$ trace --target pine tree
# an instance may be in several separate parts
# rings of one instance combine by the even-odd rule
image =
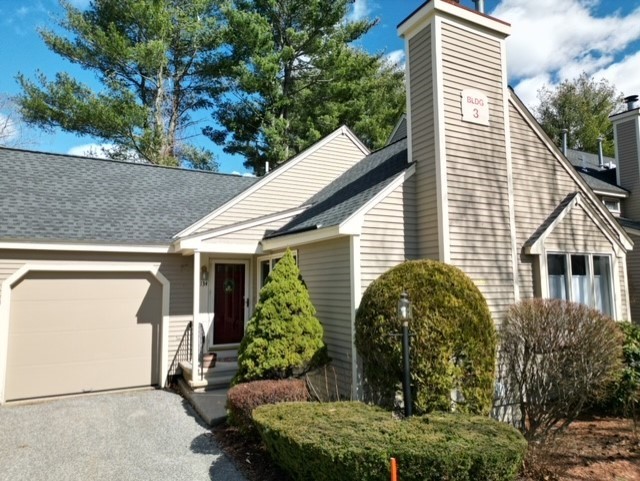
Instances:
[[[225,152],[245,156],[245,166],[260,174],[264,172],[266,161],[273,168],[291,158],[343,124],[347,125],[371,147],[377,148],[383,145],[405,107],[403,72],[394,65],[390,65],[381,54],[371,55],[354,46],[377,22],[369,20],[348,21],[348,13],[352,0],[235,0],[223,11],[229,25],[227,42],[230,54],[229,93],[216,106],[214,118],[221,127],[207,127],[204,132],[215,142],[224,146]]]
[[[326,359],[326,349],[323,339],[323,329],[319,321],[315,316],[316,312],[291,251],[287,250],[268,277],[266,282],[260,293],[260,297],[254,313],[249,323],[238,353],[238,371],[232,384],[261,379],[280,379],[303,373]]]
[[[210,107],[221,86],[221,77],[213,72],[218,72],[223,28],[219,22],[218,5],[222,0],[92,0],[86,10],[82,11],[67,1],[60,0],[66,14],[60,25],[67,34],[44,28],[40,33],[48,48],[63,58],[95,74],[103,89],[97,91],[66,73],[58,73],[52,81],[40,73],[35,82],[22,75],[17,76],[23,90],[17,101],[25,121],[40,128],[51,130],[57,128],[77,134],[96,137],[117,147],[104,152],[112,158],[132,158],[163,165],[187,165],[212,171],[217,168],[212,153],[188,143],[189,129],[194,127],[193,112]],[[204,70],[210,75],[203,81]]]

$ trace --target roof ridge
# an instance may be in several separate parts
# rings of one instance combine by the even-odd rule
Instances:
[[[57,157],[88,160],[91,161],[105,162],[135,166],[148,167],[195,173],[225,176],[229,176],[237,178],[259,178],[254,176],[247,176],[236,174],[185,168],[183,167],[167,166],[148,163],[143,163],[112,159],[86,156],[71,154],[66,154],[55,152],[50,152],[1,146],[0,147],[0,151],[9,151],[34,154],[43,155],[47,155]]]

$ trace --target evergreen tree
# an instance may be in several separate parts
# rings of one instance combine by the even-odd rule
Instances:
[[[592,153],[598,153],[598,137],[604,137],[603,146],[604,155],[614,156],[614,145],[612,124],[609,117],[621,107],[622,97],[616,93],[615,87],[605,80],[596,81],[584,72],[578,78],[571,80],[565,80],[552,90],[544,86],[538,93],[539,105],[536,110],[536,117],[545,131],[558,146],[562,146],[563,128],[568,130],[568,147]]]
[[[291,251],[287,250],[268,277],[266,282],[260,293],[260,297],[254,313],[248,324],[238,355],[238,371],[233,381],[233,384],[261,379],[279,379],[302,373],[326,359],[326,348],[323,341],[323,329],[319,321],[315,316],[315,311]]]
[[[229,80],[230,92],[217,106],[214,117],[222,129],[208,128],[204,131],[212,140],[224,146],[226,152],[246,156],[245,165],[258,173],[263,173],[267,161],[274,167],[284,162],[343,124],[347,124],[372,147],[382,146],[398,118],[405,108],[403,74],[396,66],[389,65],[381,55],[371,55],[354,47],[352,43],[368,32],[377,22],[366,20],[350,22],[346,18],[351,0],[234,0],[224,11],[229,26],[227,39],[232,67]]]
[[[193,124],[192,112],[210,107],[222,84],[218,74],[222,29],[216,15],[218,0],[93,0],[84,12],[76,8],[69,1],[61,0],[66,15],[59,25],[69,33],[65,36],[48,29],[41,30],[42,39],[53,52],[95,74],[104,88],[98,93],[66,73],[58,73],[53,81],[38,73],[36,83],[21,75],[17,76],[23,90],[18,100],[25,122],[46,129],[60,128],[67,132],[98,137],[104,141],[115,144],[118,148],[105,152],[113,158],[135,158],[162,165],[188,165],[204,169],[217,169],[212,153],[189,144],[186,139]],[[205,82],[201,79],[205,69],[210,76]]]

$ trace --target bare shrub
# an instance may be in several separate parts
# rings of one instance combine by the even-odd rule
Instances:
[[[568,426],[578,415],[587,401],[598,393],[613,377],[620,367],[622,338],[615,322],[598,311],[582,305],[559,300],[531,299],[516,304],[511,307],[501,327],[501,342],[500,357],[502,384],[506,398],[514,400],[521,429],[527,439],[552,435]]]

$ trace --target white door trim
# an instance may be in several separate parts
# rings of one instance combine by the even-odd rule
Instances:
[[[159,271],[160,263],[139,263],[133,262],[129,263],[109,262],[78,262],[27,262],[6,279],[1,285],[0,310],[0,404],[5,403],[6,374],[8,355],[8,343],[11,297],[11,293],[13,286],[30,272],[38,271],[65,272],[135,272],[150,273],[162,284],[162,314],[161,337],[161,352],[159,362],[160,385],[164,387],[167,375],[169,326],[169,311],[170,281]]]

